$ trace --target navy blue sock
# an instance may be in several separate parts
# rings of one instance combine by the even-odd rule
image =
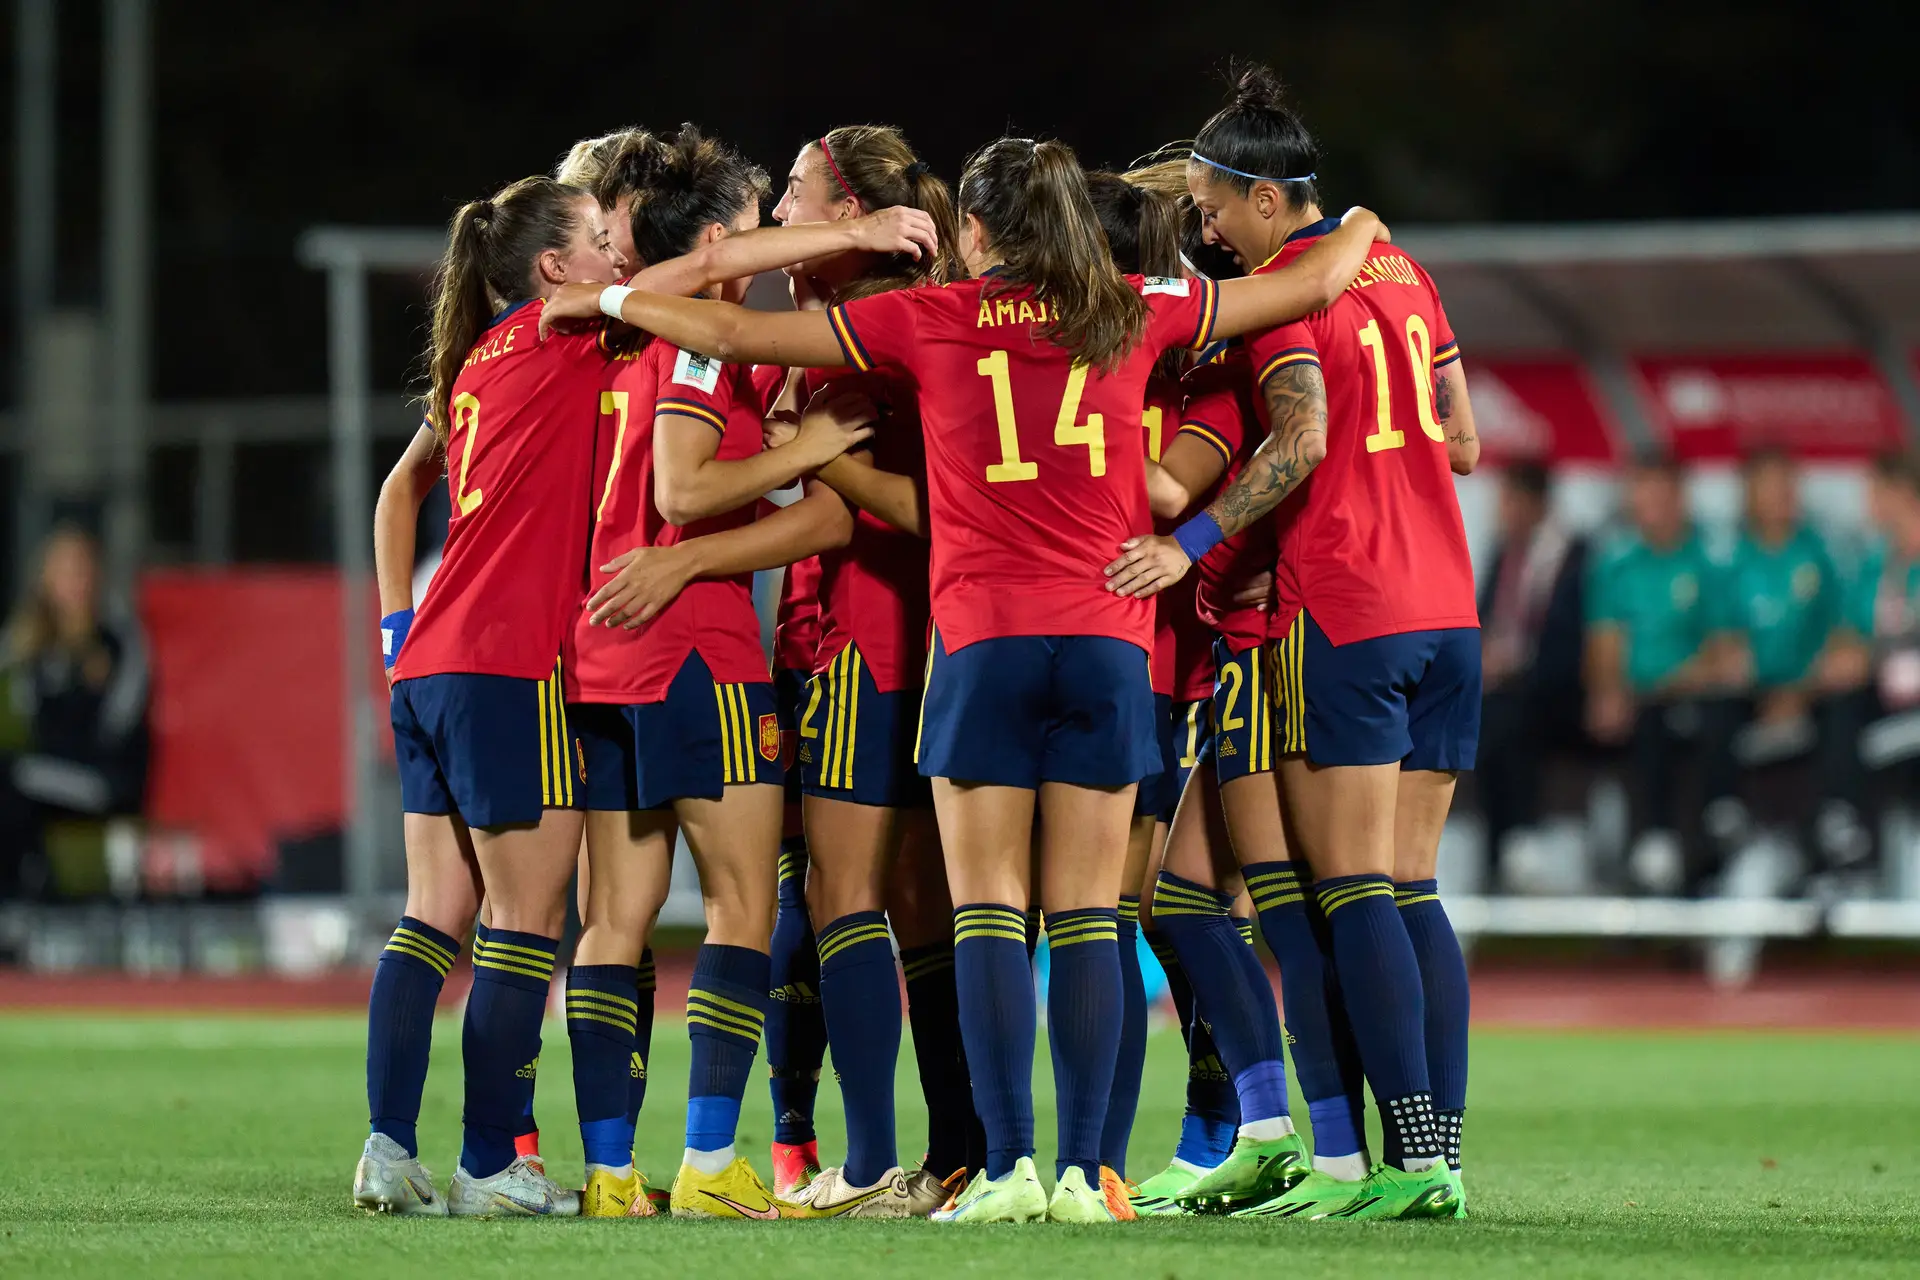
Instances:
[[[901,1030],[899,982],[884,912],[868,911],[848,914],[826,924],[819,932],[821,998],[836,1076],[840,1080],[847,1134],[846,1177],[853,1186],[870,1186],[898,1162],[893,1088]]]
[[[628,1119],[632,1065],[637,1055],[638,990],[636,968],[624,965],[574,965],[566,975],[566,1011],[576,1103],[586,1163],[615,1169],[631,1163],[634,1135],[633,1122]]]
[[[1230,914],[1233,898],[1162,870],[1156,884],[1154,914],[1157,927],[1172,941],[1195,994],[1198,1015],[1210,1025],[1216,1046],[1237,1090],[1242,1124],[1288,1115],[1282,1036],[1270,981],[1255,952],[1243,942]]]
[[[446,976],[458,956],[460,942],[420,921],[403,915],[377,963],[369,997],[366,1072],[371,1132],[382,1133],[404,1148],[410,1156],[417,1156],[417,1123],[429,1060],[435,1007]]]
[[[464,1134],[460,1166],[472,1177],[486,1178],[506,1168],[516,1156],[515,1137],[521,1123],[530,1113],[540,1051],[540,1034],[559,940],[530,933],[493,929],[474,941],[474,983],[468,1001],[462,1037],[465,1079]]]
[[[774,1142],[798,1146],[815,1140],[814,1109],[827,1035],[820,994],[820,966],[815,937],[805,902],[806,858],[804,837],[783,839],[779,863],[778,909],[771,944],[771,988],[765,1030],[774,1118]]]
[[[1026,916],[1018,907],[995,903],[964,904],[955,908],[955,970],[960,1022],[973,1087],[974,1103],[986,1135],[985,1168],[990,1178],[1006,1177],[1018,1159],[1034,1153],[1032,1080],[1036,1011]]]
[[[1127,1151],[1139,1099],[1146,1052],[1148,1011],[1138,952],[1138,916],[1140,903],[1138,896],[1123,896],[1119,899],[1117,940],[1120,977],[1121,1010],[1119,1044],[1100,1143],[1100,1162],[1125,1177]]]
[[[1056,1179],[1075,1166],[1083,1172],[1089,1186],[1099,1186],[1103,1142],[1122,1031],[1123,1001],[1117,911],[1105,908],[1081,908],[1046,915],[1050,962],[1048,1024],[1055,1079],[1057,1127]]]
[[[1240,935],[1243,942],[1250,947],[1255,946],[1255,927],[1253,921],[1245,918],[1235,917],[1234,922],[1237,931]]]
[[[530,1086],[527,1090],[524,1111],[514,1128],[514,1144],[517,1155],[539,1154],[539,1131],[535,1111],[535,1090]],[[476,922],[474,935],[475,955],[491,940],[492,934],[485,922]],[[536,1044],[536,1059],[540,1049]]]
[[[647,1086],[648,1064],[651,1058],[651,1038],[655,1014],[656,972],[654,957],[650,947],[643,950],[636,974],[637,1011],[634,1055],[629,1062],[628,1081],[627,1124],[635,1127],[643,1106]]]
[[[1238,1100],[1230,1078],[1219,1058],[1208,1023],[1196,1016],[1192,989],[1171,943],[1157,927],[1145,933],[1150,948],[1163,967],[1188,1053],[1188,1066],[1185,1113],[1174,1158],[1200,1168],[1211,1168],[1225,1159],[1236,1135],[1239,1119]]]
[[[1419,967],[1408,933],[1395,904],[1392,880],[1383,874],[1336,877],[1319,881],[1315,887],[1331,933],[1334,957],[1363,1066],[1381,1113],[1385,1159],[1404,1168],[1408,1161],[1424,1161],[1441,1155],[1429,1084],[1424,1031],[1424,1004]]]
[[[1311,877],[1304,864],[1280,861],[1245,865],[1243,873],[1258,916],[1261,933],[1279,964],[1286,1031],[1298,1080],[1313,1121],[1314,1151],[1319,1156],[1345,1156],[1360,1152],[1361,1114],[1352,1109],[1337,1060],[1328,999],[1327,967],[1306,909]]]
[[[928,1113],[928,1141],[924,1166],[941,1178],[969,1166],[968,1151],[971,1132],[977,1125],[960,1031],[952,942],[946,941],[903,950],[899,953],[907,992],[909,1018],[922,1091]]]
[[[1400,883],[1396,887],[1396,901],[1420,967],[1425,1008],[1425,1035],[1431,1089],[1442,1133],[1443,1152],[1452,1168],[1460,1167],[1460,1138],[1467,1086],[1470,991],[1466,965],[1456,935],[1439,897],[1435,879]]]
[[[1345,1101],[1324,1100],[1323,1111],[1330,1138],[1344,1145],[1351,1144],[1356,1153],[1366,1155],[1366,1078],[1333,955],[1332,933],[1315,891],[1310,889],[1307,903],[1309,923],[1321,955],[1326,1007],[1333,1046],[1333,1055]],[[1350,1139],[1338,1127],[1345,1123],[1354,1129]],[[1320,1121],[1316,1121],[1316,1147],[1320,1136]]]
[[[687,1018],[691,1055],[685,1146],[697,1151],[716,1151],[731,1145],[736,1137],[740,1106],[759,1044],[769,999],[770,957],[766,953],[742,947],[704,943],[698,950],[688,997]]]
[[[1036,953],[1039,938],[1043,929],[1043,915],[1042,908],[1036,905],[1029,908],[1025,917],[1025,947],[1030,964]]]

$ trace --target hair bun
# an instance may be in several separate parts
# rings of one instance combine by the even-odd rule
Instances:
[[[1283,80],[1270,68],[1258,62],[1242,66],[1235,80],[1234,107],[1273,110],[1285,108],[1287,95]]]

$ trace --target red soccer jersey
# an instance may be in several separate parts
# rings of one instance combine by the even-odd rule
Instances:
[[[1267,437],[1258,420],[1250,389],[1249,362],[1244,345],[1236,341],[1225,348],[1213,361],[1189,372],[1184,381],[1186,396],[1180,431],[1206,443],[1221,455],[1226,467],[1217,486],[1200,500],[1202,507],[1234,478]],[[1257,522],[1212,549],[1196,567],[1196,608],[1200,621],[1224,638],[1234,653],[1244,652],[1267,639],[1268,613],[1232,603],[1232,592],[1249,578],[1272,570],[1276,554],[1276,530],[1292,518],[1294,504],[1288,503],[1270,518]]]
[[[394,668],[396,681],[443,673],[470,673],[541,679],[551,675],[576,608],[586,562],[595,416],[608,358],[599,345],[599,332],[559,333],[542,344],[536,335],[543,302],[535,301],[504,312],[475,345],[451,388],[448,463],[451,510],[444,553]]]
[[[762,412],[748,366],[721,364],[653,339],[618,362],[602,399],[593,481],[594,520],[589,584],[595,589],[610,578],[598,568],[632,547],[663,546],[740,526],[755,518],[756,503],[679,527],[668,523],[657,508],[653,443],[655,416],[670,413],[696,418],[721,433],[717,459],[730,462],[762,449]],[[573,701],[622,704],[660,702],[689,655],[698,651],[717,683],[765,683],[770,676],[751,595],[751,573],[730,578],[692,581],[661,614],[635,630],[590,626],[583,608],[573,629],[566,694]]]
[[[1324,369],[1328,410],[1327,455],[1289,503],[1298,512],[1282,534],[1275,579],[1279,605],[1271,616],[1270,638],[1284,637],[1303,606],[1335,645],[1405,632],[1479,626],[1471,562],[1443,433],[1433,409],[1435,372],[1460,355],[1432,280],[1402,249],[1377,243],[1356,280],[1329,309],[1249,338],[1257,388],[1286,367],[1312,363]],[[1260,271],[1278,270],[1338,223],[1331,218],[1295,234]],[[1260,420],[1266,421],[1265,397],[1259,395]]]
[[[1147,380],[1156,359],[1168,348],[1206,345],[1218,296],[1212,281],[1129,278],[1150,307],[1144,340],[1109,374],[1073,364],[1066,351],[1035,333],[1050,318],[1025,287],[988,278],[898,290],[832,307],[828,312],[849,365],[863,372],[884,364],[904,371],[917,390],[927,454],[933,615],[950,653],[983,639],[1025,635],[1103,635],[1128,641],[1151,653],[1154,609],[1146,600],[1123,598],[1105,590],[1103,572],[1122,540],[1153,528],[1145,492],[1142,414]]]
[[[924,673],[929,612],[929,545],[926,539],[904,533],[869,513],[856,509],[854,532],[848,545],[820,553],[820,637],[814,669],[821,671],[851,643],[855,644],[880,693],[888,693],[920,685]],[[925,451],[918,407],[912,385],[898,375],[884,372],[864,376],[861,384],[883,413],[870,442],[875,467],[896,474],[919,476],[925,472]],[[850,370],[809,370],[806,376],[807,397],[837,378],[855,376]]]
[[[806,674],[813,672],[820,641],[820,605],[818,591],[821,574],[821,562],[817,555],[787,565],[777,612],[774,645],[774,666]]]
[[[1199,626],[1194,614],[1194,586],[1190,577],[1155,596],[1155,630],[1150,666],[1153,693],[1174,697],[1182,675],[1180,660],[1183,627],[1190,632]],[[1148,459],[1158,462],[1179,424],[1182,399],[1180,384],[1156,372],[1149,380],[1143,419]],[[1156,521],[1156,532],[1166,532],[1173,522]]]

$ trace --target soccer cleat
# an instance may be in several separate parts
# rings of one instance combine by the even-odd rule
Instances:
[[[1313,1171],[1278,1197],[1235,1211],[1231,1216],[1247,1218],[1283,1218],[1296,1217],[1309,1220],[1351,1202],[1364,1182],[1337,1179],[1321,1171]]]
[[[912,1216],[926,1217],[946,1204],[952,1196],[964,1187],[966,1180],[964,1168],[956,1170],[945,1179],[940,1178],[930,1171],[923,1168],[907,1175],[913,1212]]]
[[[557,1186],[546,1174],[538,1156],[520,1156],[501,1172],[486,1178],[476,1178],[460,1168],[454,1176],[448,1191],[448,1209],[452,1216],[481,1217],[514,1216],[577,1216],[580,1212],[580,1193]]]
[[[1142,1216],[1167,1216],[1183,1214],[1187,1211],[1177,1203],[1177,1197],[1184,1193],[1206,1171],[1177,1162],[1132,1188],[1131,1197],[1136,1214]]]
[[[1020,1157],[1010,1173],[997,1180],[990,1180],[983,1170],[945,1206],[931,1214],[932,1221],[952,1223],[1031,1222],[1048,1217],[1049,1202],[1030,1157]]]
[[[823,1171],[818,1156],[817,1139],[801,1144],[785,1144],[776,1142],[771,1145],[771,1158],[775,1195],[791,1201]]]
[[[373,1132],[367,1139],[354,1176],[352,1198],[357,1206],[372,1212],[411,1216],[447,1216],[447,1203],[435,1190],[430,1172],[387,1135]]]
[[[650,1191],[645,1175],[637,1171],[631,1171],[624,1177],[605,1167],[589,1166],[585,1189],[582,1193],[580,1217],[615,1218],[656,1216],[657,1210],[649,1195]]]
[[[738,1157],[718,1174],[705,1174],[687,1163],[682,1165],[673,1183],[671,1194],[671,1212],[674,1217],[774,1220],[797,1215],[792,1206],[772,1195],[745,1157]]]
[[[1205,1171],[1176,1163],[1131,1188],[1130,1194],[1134,1211],[1141,1216],[1158,1216],[1177,1215],[1187,1212],[1175,1201],[1177,1197],[1188,1189]]]
[[[822,1170],[793,1202],[797,1218],[896,1218],[925,1217],[944,1202],[946,1194],[942,1185],[923,1172],[909,1174],[897,1166],[886,1171],[877,1182],[864,1188],[849,1184],[843,1166]]]
[[[1450,1167],[1448,1171],[1449,1180],[1454,1188],[1457,1204],[1453,1217],[1457,1219],[1464,1219],[1468,1218],[1467,1200],[1462,1177],[1462,1170]]]
[[[1222,1214],[1264,1202],[1285,1192],[1307,1175],[1311,1166],[1304,1142],[1296,1133],[1274,1140],[1239,1137],[1224,1163],[1200,1176],[1176,1201],[1182,1209],[1195,1213]]]
[[[1460,1201],[1447,1168],[1443,1162],[1421,1173],[1409,1173],[1390,1165],[1377,1165],[1346,1204],[1311,1216],[1316,1220],[1369,1221],[1456,1217]]]
[[[1046,1208],[1046,1218],[1048,1222],[1080,1224],[1107,1224],[1115,1222],[1116,1218],[1101,1188],[1089,1186],[1084,1173],[1078,1166],[1070,1166],[1061,1177]]]
[[[1138,1216],[1132,1204],[1131,1195],[1135,1187],[1111,1167],[1102,1165],[1100,1169],[1100,1190],[1108,1209],[1116,1221],[1135,1221]]]

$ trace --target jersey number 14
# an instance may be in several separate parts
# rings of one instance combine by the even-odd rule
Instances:
[[[1008,353],[999,349],[977,361],[977,372],[991,382],[1002,460],[985,467],[985,478],[992,483],[1034,480],[1038,475],[1038,463],[1022,459],[1013,402]],[[1103,414],[1089,414],[1084,424],[1076,422],[1087,377],[1087,367],[1077,363],[1070,367],[1056,421],[1053,443],[1062,446],[1086,446],[1090,476],[1099,477],[1106,475],[1106,447]]]

